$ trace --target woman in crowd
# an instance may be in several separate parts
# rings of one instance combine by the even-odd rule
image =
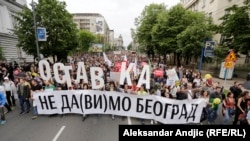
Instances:
[[[89,88],[88,84],[86,83],[85,83],[82,85],[83,89],[84,90],[88,90]],[[87,115],[85,114],[83,114],[82,121],[84,121],[87,117]]]
[[[142,96],[148,95],[147,91],[146,90],[144,85],[141,85],[141,86],[137,92],[137,95]],[[145,120],[143,119],[141,119],[141,123],[144,124],[145,124]]]
[[[56,88],[52,80],[52,79],[45,81],[45,83],[44,90],[47,91],[54,91]]]
[[[246,115],[247,107],[247,102],[246,100],[249,94],[249,93],[248,91],[244,91],[244,92],[240,94],[238,98],[237,103],[235,114],[235,119],[234,117],[233,125],[237,125],[238,121],[239,121],[239,117],[241,114]]]
[[[200,124],[202,124],[202,122],[206,120],[208,115],[208,109],[210,105],[209,102],[209,92],[207,90],[203,90],[199,93],[201,93],[199,98],[204,100],[206,104],[205,105],[203,108],[201,116]]]
[[[115,84],[115,82],[113,81],[110,82],[109,90],[107,91],[116,92],[120,92],[120,91]],[[115,116],[112,114],[111,116],[113,120],[115,120]]]
[[[223,101],[223,115],[224,113],[223,117],[224,115],[222,122],[223,125],[228,124],[229,119],[231,118],[235,111],[235,101],[234,96],[232,92],[228,92],[227,96]]]

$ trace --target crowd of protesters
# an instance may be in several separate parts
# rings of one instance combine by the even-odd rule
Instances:
[[[32,119],[36,119],[39,115],[35,103],[33,103],[33,96],[36,91],[57,90],[67,90],[72,89],[77,90],[84,89],[82,90],[91,89],[91,79],[87,82],[81,81],[77,83],[76,78],[77,62],[82,61],[84,62],[88,78],[90,78],[90,67],[101,67],[105,75],[103,76],[105,83],[104,87],[98,90],[105,91],[116,91],[136,95],[156,95],[167,98],[179,100],[192,99],[203,99],[206,101],[206,105],[202,110],[200,124],[207,122],[209,124],[215,124],[218,117],[219,112],[222,112],[223,118],[220,124],[250,124],[250,113],[249,111],[250,105],[248,101],[250,95],[249,91],[242,91],[242,84],[236,81],[234,86],[230,87],[229,92],[225,94],[222,86],[219,82],[215,82],[211,79],[207,80],[204,75],[191,69],[187,69],[182,66],[171,66],[159,61],[157,57],[150,60],[146,57],[139,57],[134,54],[127,53],[126,55],[120,55],[108,54],[107,57],[112,64],[113,65],[109,65],[106,59],[101,55],[93,55],[87,54],[79,55],[69,58],[65,65],[71,65],[73,69],[70,72],[72,81],[72,85],[68,86],[66,82],[62,84],[56,82],[53,77],[49,80],[45,81],[40,77],[37,63],[26,63],[22,65],[5,63],[1,63],[0,68],[0,84],[1,82],[0,102],[1,124],[6,123],[5,114],[11,114],[11,110],[20,110],[20,115],[31,112],[33,113]],[[132,87],[125,83],[121,85],[111,77],[111,73],[117,71],[115,67],[115,62],[121,62],[126,61],[127,64],[132,63],[137,63],[136,72],[132,71],[131,72]],[[143,62],[147,63],[151,66],[150,89],[146,89],[144,85],[137,87],[137,83],[143,66]],[[167,82],[169,78],[166,72],[170,69],[175,69],[179,81],[169,86]],[[154,70],[160,70],[164,72],[162,76],[156,76],[153,74]],[[59,75],[65,75],[62,70]],[[233,118],[233,123],[229,123],[231,118]],[[88,115],[83,115],[83,121],[87,116]],[[219,110],[220,105],[222,105],[222,111]],[[115,116],[111,115],[112,119],[115,120]],[[141,119],[142,124],[144,124],[144,119]],[[52,68],[53,64],[49,61]],[[96,81],[97,85],[100,82]]]

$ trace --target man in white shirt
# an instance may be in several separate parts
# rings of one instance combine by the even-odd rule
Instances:
[[[8,77],[4,77],[4,81],[3,84],[5,91],[6,97],[8,104],[10,107],[15,106],[16,106],[15,101],[14,95],[13,93],[13,89],[15,86],[14,82],[11,81],[11,79],[10,81]]]

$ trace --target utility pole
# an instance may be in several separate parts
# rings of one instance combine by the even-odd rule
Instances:
[[[32,4],[30,5],[32,5],[33,15],[33,19],[34,23],[32,24],[34,24],[35,36],[35,41],[36,45],[37,55],[38,63],[40,60],[40,54],[38,41],[37,32],[37,26],[36,19],[35,6],[35,2],[32,0]]]

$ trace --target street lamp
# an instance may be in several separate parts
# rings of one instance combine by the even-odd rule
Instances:
[[[38,41],[37,32],[36,16],[35,9],[35,2],[32,0],[31,7],[32,5],[33,15],[33,19],[34,23],[32,24],[34,24],[35,36],[36,49],[37,51],[38,63],[40,60],[40,54]]]

